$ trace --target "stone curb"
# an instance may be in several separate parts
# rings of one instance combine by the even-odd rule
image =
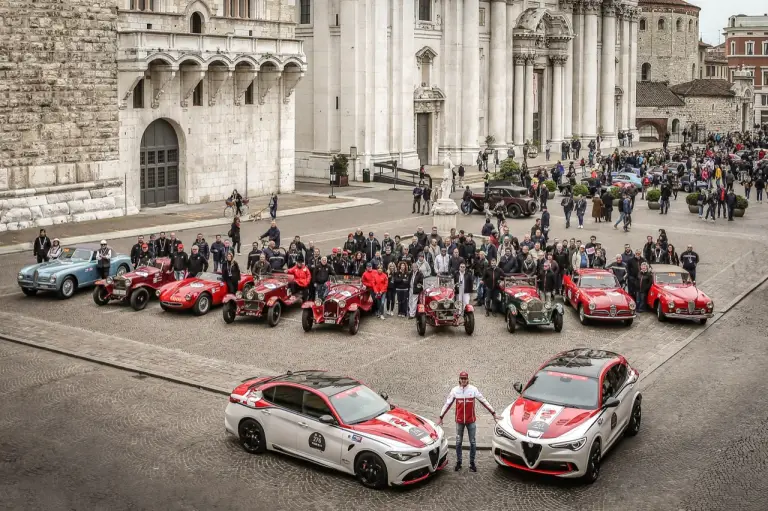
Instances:
[[[183,223],[171,224],[104,233],[92,234],[60,239],[61,245],[69,245],[93,242],[106,238],[111,239],[118,239],[146,234],[154,229],[161,229],[167,231],[177,231],[229,224],[231,220],[224,217]],[[279,213],[280,218],[319,212],[329,211],[380,204],[380,200],[368,198],[356,198],[339,195],[338,197],[347,201],[336,204],[326,204],[286,210]],[[0,248],[0,255],[4,255],[32,250],[32,243],[22,243]],[[325,196],[321,194],[309,193],[302,193],[302,195],[317,196]]]

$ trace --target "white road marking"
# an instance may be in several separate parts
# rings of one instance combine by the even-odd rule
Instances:
[[[0,294],[0,298],[14,296],[22,294],[20,291],[16,292],[8,293],[4,294]]]
[[[435,337],[437,335],[433,334],[404,345],[399,348],[377,358],[365,364],[358,366],[360,370],[380,362],[395,355],[396,354],[409,349],[415,346],[417,346]]]
[[[116,307],[108,310],[105,310],[101,311],[101,314],[110,314],[118,312],[119,312],[123,309],[120,307]]]

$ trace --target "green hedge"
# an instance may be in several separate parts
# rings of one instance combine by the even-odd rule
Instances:
[[[610,194],[613,199],[621,199],[622,197],[623,190],[619,187],[614,187],[610,188]]]
[[[655,202],[659,201],[661,195],[660,190],[656,189],[651,189],[646,192],[646,200],[648,201]]]
[[[547,188],[550,193],[554,193],[556,191],[557,187],[555,181],[551,180],[545,180],[543,183]]]
[[[686,202],[688,205],[697,206],[699,197],[699,192],[693,192],[695,193],[691,193],[686,196]]]
[[[740,195],[736,195],[736,208],[739,209],[747,209],[749,205],[749,203],[746,198]]]
[[[495,181],[520,181],[520,171],[521,173],[520,165],[511,158],[507,158],[501,162],[498,171],[490,176],[490,180]]]
[[[580,184],[578,184],[573,187],[573,195],[574,197],[581,196],[585,197],[589,194],[589,190],[587,186]]]

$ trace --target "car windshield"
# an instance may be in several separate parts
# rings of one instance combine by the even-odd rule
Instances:
[[[162,270],[165,262],[167,261],[160,259],[156,259],[158,260],[153,261],[151,265],[151,267],[153,267]]]
[[[206,273],[201,273],[197,275],[197,279],[207,281],[214,282],[221,281],[221,275],[216,273],[204,272]]]
[[[519,276],[509,276],[504,278],[504,286],[505,288],[526,286],[531,287],[536,287],[536,277],[532,276]]]
[[[597,409],[598,395],[598,383],[597,379],[579,375],[575,375],[547,370],[542,370],[532,378],[522,395],[526,399],[561,406],[584,409]]]
[[[454,282],[452,277],[446,276],[440,275],[442,276],[429,277],[424,280],[424,288],[427,289],[439,287],[445,287],[454,288]]]
[[[604,289],[615,288],[619,287],[616,277],[612,274],[603,274],[599,275],[582,275],[580,281],[580,288]]]
[[[334,284],[339,283],[344,283],[354,285],[358,285],[362,283],[361,277],[356,276],[352,275],[331,275],[330,278],[330,282]]]
[[[691,283],[690,275],[686,272],[659,272],[654,275],[655,282],[659,284],[687,284]]]
[[[90,260],[93,253],[90,249],[66,247],[62,249],[62,254],[61,259],[78,260],[86,261]]]
[[[360,385],[345,390],[331,397],[330,401],[338,415],[345,424],[354,424],[367,421],[387,412],[390,408],[389,404],[380,396],[370,389],[364,386]]]

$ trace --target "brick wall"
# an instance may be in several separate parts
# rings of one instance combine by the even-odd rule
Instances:
[[[115,25],[118,0],[0,0],[0,168],[8,174],[7,188],[22,188],[76,181],[92,180],[103,162],[118,159],[118,132],[116,38]],[[66,169],[77,167],[78,173],[56,172],[59,165]]]

